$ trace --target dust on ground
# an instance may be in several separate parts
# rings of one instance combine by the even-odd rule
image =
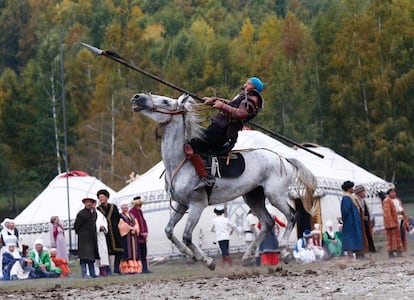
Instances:
[[[43,280],[22,281],[14,284],[24,285],[30,283],[26,288],[17,285],[6,288],[7,282],[0,282],[0,299],[165,299],[325,299],[411,299],[414,295],[414,257],[407,253],[405,257],[389,259],[385,254],[375,253],[366,259],[356,260],[345,257],[303,265],[292,262],[287,265],[280,265],[276,267],[242,267],[241,261],[235,260],[232,268],[218,266],[215,271],[211,271],[201,264],[179,263],[167,265],[153,266],[153,273],[89,279],[74,278],[56,279],[52,282]],[[37,286],[29,286],[37,283]]]

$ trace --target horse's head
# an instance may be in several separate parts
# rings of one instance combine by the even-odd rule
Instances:
[[[185,121],[183,125],[185,128],[187,138],[188,137],[199,137],[202,131],[202,127],[198,123],[200,120],[198,113],[194,108],[196,104],[193,98],[184,94],[177,99],[173,99],[165,96],[146,94],[141,93],[139,94],[135,94],[130,100],[134,111],[139,112],[149,117],[159,123],[165,125],[169,124],[174,116],[180,115],[184,115],[184,118],[180,118]]]
[[[141,93],[139,94],[135,94],[131,99],[132,108],[135,112],[139,112],[149,117],[155,121],[159,123],[164,123],[170,121],[173,115],[181,114],[182,112],[177,108],[178,106],[177,100],[163,96],[154,95],[150,94],[145,94]]]

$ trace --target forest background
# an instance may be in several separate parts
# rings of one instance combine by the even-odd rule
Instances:
[[[414,0],[226,0],[61,0],[0,0],[0,215],[14,216],[39,194],[56,175],[66,170],[64,129],[66,124],[69,169],[85,171],[117,191],[125,186],[131,172],[142,174],[160,160],[159,140],[154,137],[155,124],[142,116],[132,112],[129,100],[135,92],[148,92],[175,97],[179,96],[178,92],[112,61],[93,54],[79,43],[85,42],[100,48],[115,51],[131,63],[201,96],[211,96],[214,89],[219,97],[232,98],[246,79],[254,74],[267,83],[263,93],[265,105],[255,122],[298,142],[310,142],[326,146],[386,180],[396,182],[407,198],[413,194],[414,170]],[[206,121],[212,111],[205,112]]]

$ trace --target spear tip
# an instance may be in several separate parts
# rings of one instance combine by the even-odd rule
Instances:
[[[94,53],[98,55],[102,55],[104,52],[105,51],[93,46],[86,43],[81,42],[80,44],[85,47],[87,48]]]

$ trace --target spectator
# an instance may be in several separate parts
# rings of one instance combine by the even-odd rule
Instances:
[[[221,253],[223,267],[226,263],[230,266],[232,266],[232,261],[229,252],[229,244],[230,236],[237,227],[233,222],[223,215],[225,211],[224,206],[220,206],[216,206],[214,210],[216,217],[212,219],[212,224],[211,231],[216,233],[216,241],[218,242]]]
[[[245,243],[246,243],[248,247],[255,238],[256,238],[258,230],[257,229],[258,223],[258,219],[255,215],[250,209],[246,216],[246,218],[244,224],[244,237]]]
[[[30,278],[30,273],[34,271],[33,265],[33,261],[29,258],[21,257],[17,248],[17,237],[13,235],[7,235],[4,240],[5,244],[5,248],[2,257],[3,264],[2,265],[2,271],[3,275],[2,280],[12,280],[25,279]]]
[[[377,252],[376,251],[373,238],[373,231],[370,214],[368,207],[365,200],[366,195],[365,194],[365,190],[364,186],[360,185],[359,185],[355,187],[355,191],[354,192],[357,199],[359,203],[359,205],[362,211],[361,213],[362,219],[362,225],[364,241],[364,252],[370,252],[372,253]]]
[[[109,256],[107,244],[106,235],[108,232],[108,225],[107,220],[103,214],[98,210],[96,210],[97,215],[96,224],[97,235],[97,239],[99,258],[95,262],[95,274],[98,274],[103,277],[107,277],[107,271],[110,270]],[[96,206],[96,202],[94,202],[94,209]]]
[[[391,187],[387,192],[387,197],[382,201],[384,224],[386,234],[387,246],[387,250],[390,258],[396,257],[401,257],[403,252],[407,251],[407,232],[409,229],[409,225],[402,202],[397,196],[397,193],[395,187]]]
[[[52,216],[50,221],[49,230],[50,239],[52,248],[56,248],[57,252],[57,257],[58,257],[62,258],[69,262],[66,240],[63,227],[58,216]]]
[[[147,255],[148,228],[147,223],[145,219],[142,210],[142,206],[145,200],[141,196],[133,197],[132,206],[134,206],[130,209],[130,213],[135,217],[138,222],[140,232],[138,236],[139,255],[142,265],[142,273],[146,274],[151,272],[149,269]]]
[[[9,235],[9,236],[12,235],[16,236],[17,240],[17,247],[19,247],[18,240],[19,242],[19,233],[17,229],[15,226],[14,220],[9,218],[5,218],[1,224],[2,228],[0,235],[1,243],[2,246],[5,246],[5,242],[4,241],[5,237]]]
[[[411,216],[410,215],[407,219],[409,226],[408,238],[409,240],[413,240],[414,238],[414,218]]]
[[[124,250],[123,255],[120,266],[120,271],[125,274],[133,274],[142,272],[142,263],[139,259],[139,251],[137,238],[139,234],[139,226],[137,221],[133,214],[128,212],[128,203],[121,203],[121,210],[119,228],[121,236],[121,243]]]
[[[322,236],[323,246],[325,247],[330,258],[342,256],[342,243],[339,236],[339,232],[337,231],[335,232],[333,228],[333,222],[330,220],[326,220],[325,225],[326,231],[324,232]]]
[[[342,234],[342,246],[344,251],[347,251],[348,256],[352,258],[363,258],[364,243],[362,226],[361,221],[361,209],[358,201],[353,195],[354,188],[354,183],[350,181],[345,181],[342,185],[342,190],[344,191],[341,203],[341,213],[343,225]]]
[[[250,245],[257,236],[258,232],[258,219],[254,213],[250,210],[249,211],[246,216],[246,218],[244,224],[244,239],[247,246],[248,248]],[[255,255],[256,263],[255,261],[256,266],[260,266],[261,263],[259,250],[257,247]],[[247,263],[252,266],[253,266],[253,263]]]
[[[51,248],[50,253],[51,260],[55,267],[61,268],[62,272],[60,276],[61,277],[66,277],[72,274],[72,273],[69,267],[68,262],[69,261],[64,258],[60,257],[58,257],[58,252],[56,248]]]
[[[91,198],[85,198],[81,200],[85,206],[84,209],[80,210],[77,215],[75,220],[74,227],[75,231],[78,236],[78,255],[80,262],[82,278],[87,278],[87,268],[89,271],[89,273],[92,278],[98,277],[95,272],[94,265],[95,260],[100,258],[99,257],[97,241],[97,234],[96,225],[97,213],[93,206],[96,200]]]
[[[34,244],[34,248],[29,252],[29,257],[34,261],[35,274],[37,278],[48,278],[59,277],[62,272],[61,268],[56,267],[52,267],[50,256],[48,252],[44,247],[43,240],[37,239]]]
[[[110,194],[107,190],[104,189],[97,192],[97,196],[100,202],[100,205],[97,209],[104,215],[107,220],[108,224],[108,232],[106,236],[108,250],[109,254],[110,268],[107,273],[111,274],[113,273],[120,274],[120,263],[123,251],[121,244],[121,237],[119,231],[118,226],[120,219],[119,211],[116,205],[108,202]]]
[[[316,259],[314,252],[311,248],[312,244],[311,240],[312,238],[312,234],[311,230],[307,229],[303,232],[303,237],[299,239],[298,240],[294,249],[293,254],[294,257],[297,262],[306,264],[309,263],[314,262]]]
[[[259,252],[261,256],[261,266],[273,266],[278,265],[279,261],[278,254],[280,251],[278,241],[278,236],[280,231],[280,227],[286,227],[286,224],[282,221],[275,215],[274,218],[275,224],[271,230],[267,234],[262,242],[259,247]],[[258,228],[261,229],[261,222],[258,223]]]
[[[325,252],[321,244],[321,234],[320,229],[315,229],[311,231],[312,237],[308,246],[312,249],[315,255],[315,259],[317,260],[321,260],[324,258],[325,254]],[[319,228],[319,226],[316,226],[316,228]]]

